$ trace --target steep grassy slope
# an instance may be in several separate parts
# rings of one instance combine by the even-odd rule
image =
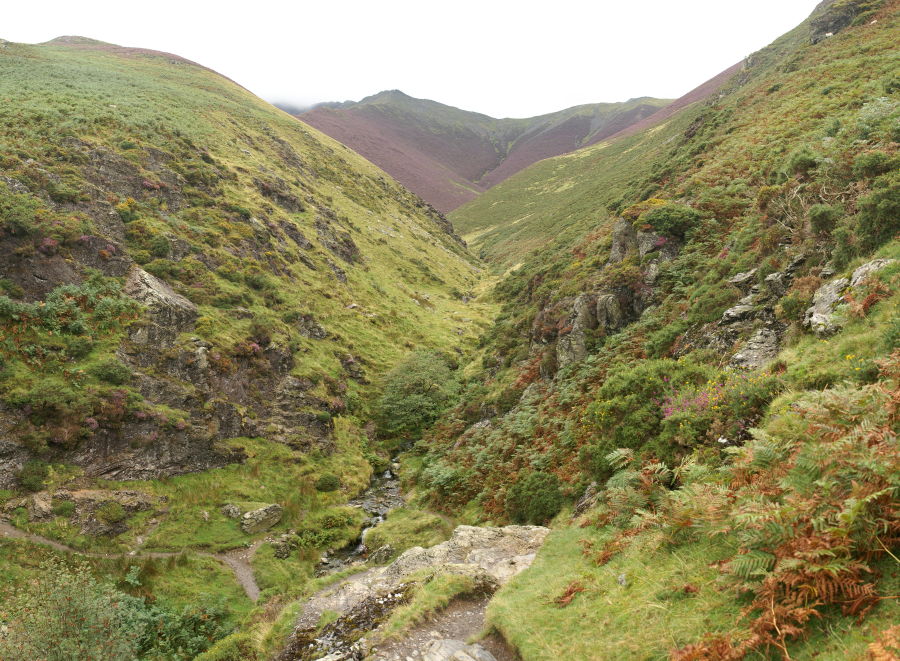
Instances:
[[[544,521],[580,498],[576,519],[566,507],[536,565],[498,595],[488,617],[528,659],[584,658],[615,659],[857,658],[888,646],[892,633],[879,634],[896,622],[898,447],[897,394],[900,196],[898,149],[897,2],[839,1],[820,4],[811,19],[753,56],[713,100],[688,107],[658,127],[532,165],[453,214],[483,255],[507,272],[494,293],[505,305],[494,328],[484,336],[462,402],[421,444],[420,486],[431,491],[431,503],[478,521]]]
[[[379,449],[363,431],[381,375],[413,348],[463,351],[491,307],[467,300],[480,271],[444,218],[361,157],[211,71],[176,56],[67,37],[39,46],[0,42],[0,402],[0,509],[22,527],[88,549],[124,550],[142,543],[153,549],[203,548],[213,551],[244,545],[253,539],[219,509],[227,501],[244,508],[274,501],[285,508],[280,528],[298,527],[365,486]],[[203,588],[231,595],[237,585],[224,568]],[[310,575],[314,552],[292,564],[296,589]],[[337,511],[340,530],[329,543],[358,531],[359,520]],[[322,474],[334,475],[338,491],[317,491],[314,485]],[[183,595],[158,569],[154,586]]]
[[[406,186],[441,211],[449,211],[538,160],[568,152],[617,132],[655,112],[664,102],[658,99],[642,98],[624,102],[586,105],[528,119],[495,119],[428,100],[416,99],[395,90],[378,93],[357,103],[325,104],[302,114],[301,119],[344,143],[390,173]]]

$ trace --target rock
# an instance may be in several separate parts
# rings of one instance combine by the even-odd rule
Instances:
[[[765,277],[764,284],[771,295],[777,298],[781,298],[785,294],[790,283],[790,279],[785,273],[779,272],[775,272]]]
[[[843,302],[843,292],[848,286],[853,287],[859,286],[871,275],[881,269],[897,261],[892,259],[875,259],[857,268],[852,274],[850,278],[838,278],[823,285],[814,293],[812,306],[805,313],[803,325],[820,337],[826,337],[839,331],[843,324],[835,312],[835,308]]]
[[[863,283],[870,275],[883,268],[897,261],[893,259],[876,259],[865,264],[857,268],[853,273],[850,279],[850,287],[856,287]]]
[[[432,640],[420,653],[419,658],[423,661],[496,661],[495,657],[481,646],[476,644],[468,645],[463,641],[448,639]]]
[[[586,489],[583,494],[576,503],[573,510],[573,517],[578,516],[592,507],[596,502],[599,491],[597,482],[592,482]]]
[[[258,509],[244,513],[241,519],[241,529],[247,534],[252,534],[266,530],[277,524],[282,519],[283,509],[279,504],[270,504]]]
[[[130,339],[137,344],[153,345],[154,349],[171,345],[180,333],[192,328],[198,314],[198,309],[193,303],[173,290],[169,285],[135,265],[128,274],[124,287],[125,293],[146,306],[148,319],[145,324],[133,324],[130,331]]]
[[[284,539],[280,539],[275,541],[271,542],[274,557],[278,559],[286,559],[291,555],[292,547],[289,541]]]
[[[387,544],[378,548],[369,555],[368,560],[371,564],[379,565],[388,562],[395,552],[395,550],[391,545]]]
[[[746,293],[754,283],[757,272],[756,268],[749,271],[739,273],[728,280],[728,283],[736,287]]]
[[[748,368],[758,368],[775,358],[779,349],[779,341],[777,333],[769,328],[761,328],[748,340],[743,349],[734,355],[730,361],[733,366]]]
[[[581,294],[576,298],[570,315],[568,324],[571,328],[570,332],[560,338],[557,344],[557,361],[560,367],[582,360],[587,356],[586,331],[597,328],[596,309],[593,297],[588,294]]]
[[[466,648],[466,643],[456,640],[442,639],[444,640],[435,640],[428,644],[421,654],[422,661],[449,661],[455,653]]]
[[[301,336],[313,339],[327,339],[328,333],[316,320],[311,314],[302,314],[294,324]]]
[[[28,513],[29,521],[38,521],[47,519],[53,516],[50,493],[44,491],[35,493],[28,497],[26,504],[26,508]]]
[[[386,578],[401,578],[423,568],[449,564],[473,564],[502,585],[512,577],[529,566],[550,529],[539,526],[506,526],[501,528],[487,527],[459,526],[454,531],[450,539],[431,548],[414,547],[406,551],[385,569]]]
[[[229,518],[234,519],[240,518],[242,513],[240,509],[236,505],[228,503],[219,508],[222,514]]]
[[[612,294],[605,294],[598,296],[596,303],[596,313],[597,325],[605,331],[615,330],[621,328],[624,322],[624,315],[618,300],[616,296]]]
[[[612,245],[610,251],[609,263],[618,263],[625,259],[628,253],[636,251],[638,247],[637,233],[632,223],[624,218],[620,218],[615,224],[613,228],[612,239]]]
[[[755,312],[755,308],[753,305],[745,304],[739,304],[728,309],[724,312],[720,323],[724,324],[728,324],[747,319],[753,316]]]
[[[832,335],[840,329],[841,325],[835,318],[834,308],[842,301],[842,293],[849,283],[848,278],[839,278],[823,285],[814,293],[812,306],[805,313],[803,325],[820,337]]]

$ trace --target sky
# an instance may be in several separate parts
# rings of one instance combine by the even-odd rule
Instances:
[[[676,98],[798,25],[813,9],[819,0],[563,0],[453,0],[342,0],[245,1],[159,0],[137,3],[118,0],[36,0],[4,3],[0,39],[35,44],[63,35],[78,35],[127,46],[150,48],[178,54],[220,72],[267,100],[305,106],[324,101],[357,100],[386,89],[399,89],[414,97],[425,98],[498,117],[528,117],[586,103],[621,101],[640,96]]]

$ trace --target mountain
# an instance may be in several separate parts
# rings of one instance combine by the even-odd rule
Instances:
[[[405,186],[442,212],[448,212],[525,167],[541,159],[566,153],[615,133],[654,113],[667,102],[658,99],[640,98],[621,103],[590,104],[528,119],[497,119],[427,100],[412,98],[396,89],[368,97],[357,103],[351,102],[323,104],[298,116],[304,121],[352,148],[389,173]]]

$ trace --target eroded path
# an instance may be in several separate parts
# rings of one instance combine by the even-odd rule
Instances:
[[[421,658],[421,650],[425,649],[432,641],[445,639],[467,641],[480,635],[485,627],[485,612],[490,599],[486,597],[479,599],[457,599],[434,617],[405,633],[402,639],[383,644],[373,657],[373,661],[404,661]],[[497,661],[519,661],[518,655],[510,649],[502,637],[495,633],[479,640],[478,644],[492,654]]]
[[[57,541],[19,529],[6,521],[0,520],[0,538],[18,539],[47,546],[59,552],[75,554],[87,557],[109,559],[124,557],[163,559],[179,556],[182,552],[143,552],[135,551],[119,553],[103,553],[84,551],[70,547]],[[264,540],[258,540],[249,547],[216,554],[198,551],[194,551],[197,555],[212,558],[228,567],[251,601],[258,601],[260,590],[254,576],[251,563],[254,554]]]

